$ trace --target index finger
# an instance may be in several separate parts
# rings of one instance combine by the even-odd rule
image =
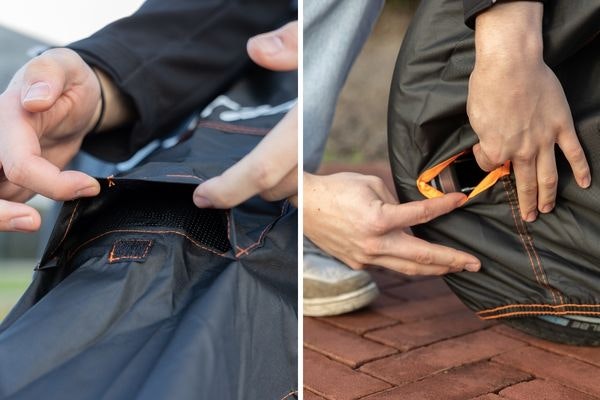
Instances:
[[[39,213],[34,209],[28,205],[1,200],[0,201],[0,232],[10,231],[31,232],[40,228],[41,220]]]
[[[399,204],[384,204],[381,209],[384,214],[383,220],[387,221],[387,229],[400,228],[404,228],[428,222],[440,216],[448,213],[461,206],[467,198],[463,193],[450,193],[437,198],[430,199]]]
[[[13,158],[17,159],[3,163],[4,172],[8,180],[13,183],[49,198],[56,200],[63,201],[86,196],[93,196],[99,193],[100,189],[99,184],[96,180],[86,174],[76,171],[60,171],[60,169],[40,156],[32,155],[17,155]]]
[[[273,128],[252,151],[221,175],[208,180],[198,186],[194,193],[194,202],[198,207],[230,208],[241,203],[254,195],[270,190],[286,177],[290,171],[297,166],[297,105]]]

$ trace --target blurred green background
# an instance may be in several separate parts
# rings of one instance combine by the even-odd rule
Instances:
[[[0,233],[0,320],[2,319],[18,299],[28,285],[32,278],[33,270],[42,251],[54,220],[52,210],[53,202],[38,195],[28,203],[41,212],[44,223],[41,231],[33,234],[15,233]],[[3,91],[14,72],[32,56],[44,43],[40,41],[17,33],[0,25],[0,91]]]
[[[28,203],[40,211],[44,223],[40,232],[31,234],[19,233],[0,233],[0,321],[6,314],[16,302],[27,287],[33,275],[34,268],[37,263],[42,251],[53,222],[52,201],[41,197],[36,197]]]

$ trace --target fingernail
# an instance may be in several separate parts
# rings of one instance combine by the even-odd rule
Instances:
[[[99,192],[99,190],[97,186],[91,186],[77,191],[75,195],[76,198],[85,197],[89,197],[97,195]]]
[[[208,199],[204,197],[197,195],[195,196],[194,197],[194,202],[197,207],[202,208],[208,208],[213,207],[213,206],[212,202]]]
[[[480,264],[476,264],[477,263],[473,264],[466,264],[463,268],[470,272],[477,272],[480,268]]]
[[[24,101],[45,100],[50,96],[50,87],[47,83],[43,82],[38,82],[32,85],[31,85],[29,89],[26,94]]]
[[[23,231],[29,231],[33,230],[34,226],[33,225],[33,218],[29,216],[24,216],[22,217],[18,217],[11,220],[10,221],[10,225],[13,229]]]
[[[587,177],[582,178],[581,182],[581,186],[584,188],[588,188],[590,186],[591,182],[591,178],[589,176],[585,176]]]
[[[264,35],[255,38],[256,44],[260,47],[262,51],[268,54],[275,54],[283,50],[284,48],[283,42],[279,36],[275,35]]]
[[[537,212],[533,211],[528,214],[527,215],[525,219],[526,222],[534,222],[536,220],[537,216]]]
[[[467,195],[463,195],[463,197],[462,197],[458,200],[456,204],[460,207],[464,205],[468,200],[468,196]]]
[[[544,206],[543,205],[541,212],[543,213],[547,213],[551,212],[554,207],[554,204],[550,203],[552,204],[548,204]]]

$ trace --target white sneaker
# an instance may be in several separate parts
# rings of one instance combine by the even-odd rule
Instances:
[[[320,250],[305,238],[304,243],[303,276],[304,287],[303,292],[303,310],[305,316],[333,316],[357,310],[371,303],[379,294],[377,287],[367,272],[351,268]]]

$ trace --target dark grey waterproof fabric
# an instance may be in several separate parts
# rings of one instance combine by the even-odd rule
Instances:
[[[286,108],[266,113],[272,107],[294,101],[297,86],[295,73],[272,73],[255,67],[193,123],[193,129],[174,147],[158,151],[135,169],[121,176],[101,179],[102,191],[98,197],[65,203],[31,286],[0,327],[0,399],[261,399],[295,398],[297,381],[297,212],[287,201],[268,203],[257,197],[231,210],[198,210],[192,203],[192,192],[198,183],[223,171],[248,153],[283,116]],[[255,114],[260,105],[263,115]]]
[[[461,209],[414,229],[419,237],[470,252],[483,261],[480,273],[460,273],[446,276],[446,283],[483,319],[568,314],[600,316],[600,145],[600,59],[600,2],[558,0],[545,3],[543,28],[545,60],[560,80],[568,98],[578,134],[592,168],[592,186],[586,190],[578,188],[563,154],[557,150],[559,181],[556,209],[533,223],[521,222],[513,174],[503,178],[488,190],[468,201]],[[432,0],[422,2],[404,40],[394,74],[389,107],[389,150],[397,192],[402,201],[421,200],[425,197],[418,191],[415,182],[420,173],[473,146],[477,141],[466,114],[467,85],[474,63],[474,33],[463,24],[463,5],[461,0]]]

